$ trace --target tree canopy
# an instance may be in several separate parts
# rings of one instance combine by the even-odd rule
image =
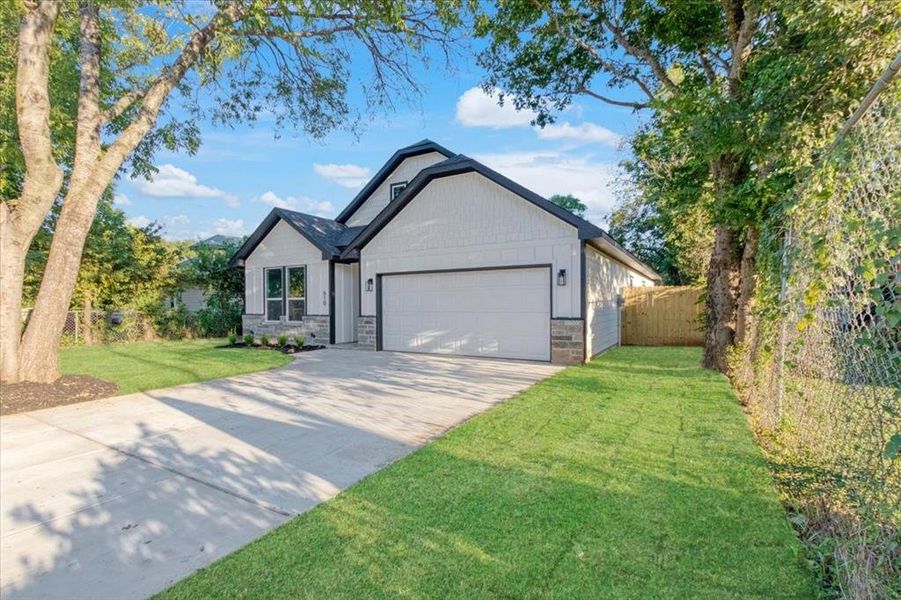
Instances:
[[[503,90],[502,99],[537,113],[536,124],[543,126],[580,97],[645,112],[648,116],[632,143],[634,158],[625,165],[641,202],[623,205],[619,225],[638,227],[623,239],[644,240],[647,227],[659,228],[664,250],[691,249],[684,227],[686,217],[713,237],[702,245],[711,248],[707,277],[707,335],[704,363],[725,371],[728,347],[744,340],[750,321],[756,278],[755,265],[762,226],[786,209],[790,190],[893,57],[901,43],[897,3],[866,0],[726,0],[720,3],[644,0],[509,0],[477,17],[476,32],[489,43],[478,59],[488,72],[484,86]],[[641,206],[654,222],[634,217]],[[696,263],[672,256],[669,263]]]
[[[587,206],[580,200],[576,197],[570,194],[563,195],[559,194],[555,194],[549,198],[550,201],[578,216],[583,216],[587,210]]]
[[[124,166],[137,176],[151,176],[155,170],[153,158],[158,148],[193,153],[200,143],[197,122],[204,119],[226,126],[270,114],[278,128],[288,127],[314,139],[338,127],[356,129],[365,115],[411,98],[420,89],[414,66],[427,58],[427,46],[446,56],[454,46],[455,29],[461,21],[462,0],[342,0],[332,1],[250,0],[204,3],[188,0],[37,0],[2,4],[0,15],[5,56],[0,61],[0,120],[3,126],[0,226],[0,379],[50,381],[58,376],[56,353],[46,349],[56,345],[76,283],[81,255],[99,200]],[[32,316],[22,336],[19,322],[27,250],[55,202],[61,204]]]

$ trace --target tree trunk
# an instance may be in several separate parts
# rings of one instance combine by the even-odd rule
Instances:
[[[753,325],[754,296],[756,289],[756,257],[759,234],[756,228],[751,227],[746,230],[740,265],[740,283],[736,309],[736,319],[735,344],[743,344],[750,338]]]
[[[739,262],[736,249],[735,233],[725,224],[716,225],[714,243],[707,278],[706,321],[705,345],[702,365],[708,368],[712,368],[725,373],[728,369],[727,358],[727,351],[734,344],[736,321],[737,291],[739,280]]]
[[[60,376],[58,365],[58,348],[78,274],[85,240],[93,220],[100,195],[107,183],[94,181],[90,185],[82,187],[73,177],[73,184],[64,202],[52,241],[49,255],[34,309],[22,339],[20,354],[20,376],[23,380],[48,383],[54,381]]]
[[[14,232],[6,201],[0,204],[0,381],[10,383],[19,381],[19,347],[21,331],[22,299],[25,259],[27,248],[22,246]]]
[[[93,345],[93,314],[92,297],[91,292],[86,290],[84,293],[83,302],[83,313],[82,317],[83,321],[83,337],[85,345]]]
[[[48,87],[51,41],[54,27],[59,11],[60,2],[46,1],[28,4],[19,27],[16,70],[16,111],[18,140],[25,164],[25,173],[20,198],[0,201],[0,381],[19,382],[22,295],[26,255],[32,240],[49,212],[62,184],[63,174],[53,156],[49,122],[50,102]]]

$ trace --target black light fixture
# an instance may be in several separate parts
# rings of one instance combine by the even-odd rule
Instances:
[[[565,286],[566,284],[566,270],[561,268],[558,272],[557,277],[557,285],[560,286]]]
[[[372,278],[368,278],[366,282],[366,291],[370,293],[373,289],[373,280]]]

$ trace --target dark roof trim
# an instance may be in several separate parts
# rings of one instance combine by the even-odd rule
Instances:
[[[339,215],[334,219],[340,223],[345,223],[368,198],[405,159],[432,152],[437,152],[448,158],[455,156],[453,152],[442,146],[428,139],[424,139],[414,144],[398,150],[391,157]]]
[[[229,262],[229,267],[244,267],[244,261],[255,249],[276,225],[280,219],[285,222],[317,248],[323,252],[323,261],[335,256],[334,249],[327,246],[320,241],[312,237],[284,214],[283,209],[273,208],[267,216],[238,250]]]

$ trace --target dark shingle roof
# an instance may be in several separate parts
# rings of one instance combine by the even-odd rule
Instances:
[[[236,266],[250,255],[256,247],[272,229],[279,220],[283,220],[300,234],[323,252],[323,258],[337,258],[343,250],[365,227],[349,227],[330,219],[284,209],[277,208],[272,210],[231,259],[230,265]]]

